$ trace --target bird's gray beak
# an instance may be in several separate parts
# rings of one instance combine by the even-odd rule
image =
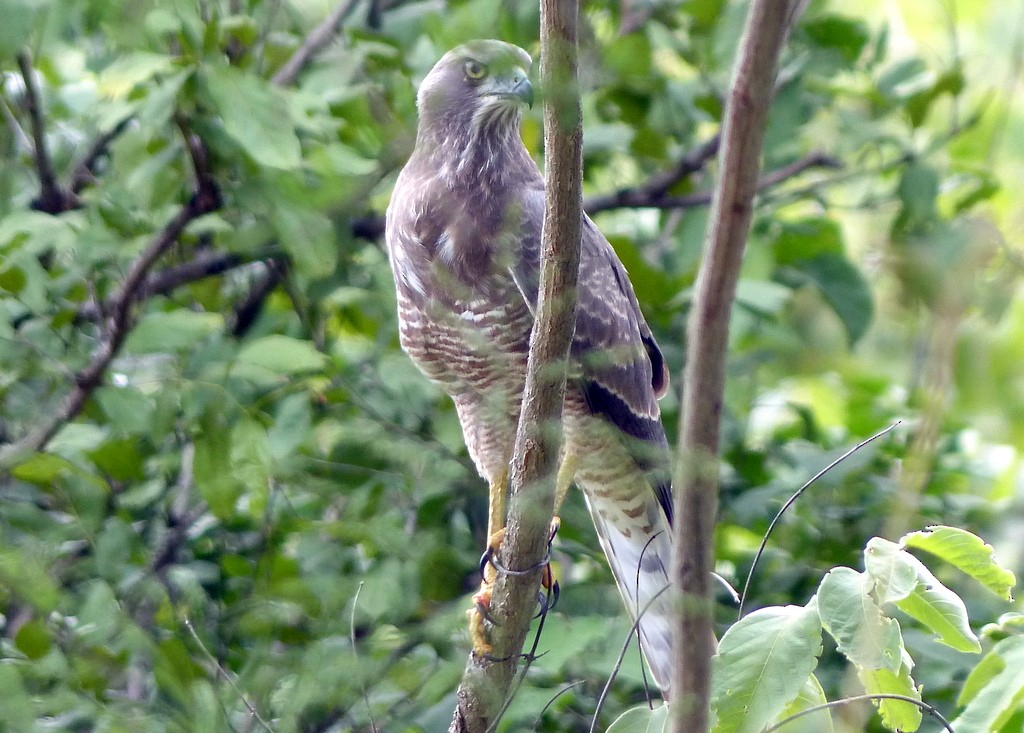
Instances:
[[[527,78],[523,77],[517,80],[511,90],[512,94],[520,99],[532,109],[534,101],[534,93],[533,88],[530,82]]]
[[[534,89],[525,73],[517,70],[514,75],[495,77],[493,85],[485,94],[508,99],[512,99],[525,104],[532,108],[534,101]]]

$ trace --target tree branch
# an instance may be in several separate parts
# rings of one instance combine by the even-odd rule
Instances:
[[[587,212],[592,215],[597,212],[612,209],[645,206],[651,205],[637,202],[658,200],[664,198],[668,189],[693,174],[700,171],[718,152],[721,134],[717,134],[689,152],[681,158],[675,166],[652,176],[649,180],[638,186],[623,188],[610,193],[588,197],[584,205]]]
[[[554,510],[555,481],[559,456],[561,416],[566,379],[566,364],[575,324],[576,297],[582,224],[581,194],[582,131],[576,56],[578,8],[577,0],[541,0],[541,81],[545,94],[546,201],[541,248],[541,267],[537,316],[531,336],[525,388],[510,470],[510,503],[507,530],[499,552],[500,565],[515,572],[498,574],[492,592],[491,613],[494,618],[493,659],[471,656],[457,694],[458,702],[449,733],[482,733],[495,727],[510,691],[536,601],[536,593],[549,541],[549,529]]]
[[[709,191],[679,196],[672,196],[657,192],[657,187],[645,184],[639,187],[621,190],[612,194],[595,196],[585,200],[585,207],[588,214],[593,215],[601,211],[625,208],[683,209],[700,207],[712,203],[713,192]],[[841,161],[821,151],[817,151],[765,175],[758,181],[755,188],[759,192],[776,186],[811,169],[818,168],[839,169],[844,166]]]
[[[671,686],[678,696],[673,702],[672,730],[678,733],[703,733],[708,730],[711,669],[714,648],[711,607],[712,550],[718,486],[718,448],[730,312],[752,214],[768,107],[772,96],[778,61],[792,14],[792,1],[752,0],[723,123],[719,171],[701,267],[696,284],[696,295],[688,326],[678,459],[674,480],[678,518],[674,528],[672,578],[681,595],[681,610],[675,630],[677,657]]]
[[[322,22],[306,37],[302,44],[272,78],[273,83],[282,86],[289,86],[294,83],[299,74],[317,52],[331,41],[341,26],[345,19],[354,8],[359,0],[345,0]]]
[[[92,394],[99,385],[107,369],[119,352],[132,326],[132,308],[141,299],[140,294],[152,267],[174,244],[192,221],[220,206],[220,197],[206,166],[205,150],[198,138],[194,139],[185,131],[195,170],[197,189],[191,198],[155,236],[130,265],[127,273],[111,299],[99,345],[90,362],[74,377],[74,386],[55,411],[19,440],[0,449],[0,473],[8,470],[34,452],[41,450],[65,424],[79,414]]]
[[[42,105],[30,57],[28,51],[22,51],[17,54],[17,60],[25,85],[25,104],[30,119],[34,151],[34,157],[40,182],[40,194],[31,204],[37,210],[52,214],[56,214],[74,208],[77,198],[61,187],[56,178],[46,143]]]
[[[70,177],[69,190],[74,194],[78,194],[88,185],[95,181],[95,170],[100,158],[105,155],[111,143],[126,130],[133,117],[126,117],[111,129],[99,135],[76,165]]]

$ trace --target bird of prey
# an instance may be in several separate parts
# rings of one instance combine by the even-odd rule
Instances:
[[[420,369],[453,398],[470,456],[489,485],[491,532],[504,526],[506,481],[524,386],[529,341],[538,294],[540,244],[545,195],[543,177],[519,136],[522,108],[533,103],[529,55],[519,47],[496,40],[478,40],[445,53],[423,80],[417,95],[419,118],[415,149],[398,177],[386,216],[386,241],[396,286],[401,345]],[[668,376],[663,357],[642,314],[626,272],[606,238],[584,214],[576,323],[562,418],[563,444],[557,491],[558,502],[573,479],[583,491],[601,543],[630,615],[637,619],[642,649],[656,682],[667,697],[673,655],[668,584],[671,543],[672,500],[668,448],[657,401],[667,390]],[[486,649],[486,641],[475,637],[475,650]]]

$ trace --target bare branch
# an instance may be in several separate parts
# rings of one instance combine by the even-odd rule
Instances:
[[[656,193],[656,188],[646,185],[632,189],[623,189],[613,194],[593,197],[584,202],[587,213],[593,215],[601,211],[625,208],[687,209],[709,205],[712,201],[712,191],[679,196],[670,196],[663,193]],[[811,169],[817,168],[838,169],[844,167],[841,161],[822,152],[817,151],[763,176],[757,183],[755,188],[758,192],[774,187]]]
[[[678,460],[674,484],[679,518],[674,527],[672,580],[681,595],[680,614],[675,630],[677,657],[671,686],[678,696],[672,718],[672,730],[678,733],[703,733],[708,730],[711,669],[714,642],[711,611],[712,543],[717,505],[720,414],[723,398],[729,319],[753,209],[768,107],[771,100],[779,57],[794,6],[791,1],[752,0],[723,123],[718,182],[714,194],[702,265],[697,279],[695,299],[688,326],[687,359],[684,375]]]
[[[302,44],[272,78],[273,83],[282,86],[289,86],[294,83],[299,74],[313,56],[331,41],[348,15],[355,7],[359,0],[346,0],[335,8],[333,12],[305,38]]]
[[[25,104],[30,119],[34,150],[34,157],[40,182],[40,194],[32,203],[33,208],[47,213],[56,214],[74,207],[76,203],[74,196],[61,188],[56,178],[46,143],[42,105],[30,56],[27,51],[22,51],[17,54],[17,60],[25,85]]]
[[[638,186],[625,188],[610,193],[589,197],[585,202],[584,207],[589,214],[610,209],[649,206],[654,204],[636,203],[663,199],[668,189],[688,177],[700,171],[718,152],[721,135],[717,134],[682,157],[676,165],[651,177],[648,181]]]
[[[132,117],[126,117],[111,129],[97,137],[75,167],[70,177],[69,188],[72,193],[78,194],[87,186],[95,181],[95,170],[99,161],[106,153],[111,143],[127,129]]]
[[[510,501],[507,530],[499,552],[499,563],[513,572],[498,573],[491,599],[491,612],[494,617],[493,660],[471,655],[457,694],[458,702],[449,733],[481,733],[494,728],[509,692],[529,628],[544,559],[550,538],[561,431],[550,427],[560,424],[566,379],[566,364],[574,330],[582,223],[581,162],[582,140],[581,109],[577,82],[577,40],[578,6],[577,0],[541,0],[541,82],[545,92],[546,201],[542,234],[540,281],[537,315],[531,336],[525,388],[510,470]]]

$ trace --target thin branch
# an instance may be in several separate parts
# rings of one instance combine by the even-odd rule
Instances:
[[[711,159],[719,152],[720,134],[715,135],[689,152],[672,168],[654,175],[644,183],[638,186],[623,188],[613,192],[590,197],[586,200],[584,206],[587,212],[592,215],[597,212],[611,209],[635,207],[645,205],[632,202],[656,200],[662,199],[670,188],[684,179],[702,170]]]
[[[898,421],[857,444],[848,450],[817,473],[796,491],[784,504],[774,517],[766,531],[755,555],[745,581],[742,593],[739,598],[739,606],[737,619],[742,619],[744,608],[752,578],[760,559],[764,552],[769,538],[777,524],[785,513],[807,489],[830,471],[865,446],[888,433],[902,423]]]
[[[500,564],[514,572],[498,572],[491,599],[493,659],[471,655],[457,693],[457,705],[449,733],[481,733],[495,724],[511,687],[529,627],[542,565],[549,544],[561,431],[550,428],[560,424],[566,378],[566,364],[575,324],[576,298],[582,224],[581,202],[582,116],[577,81],[577,41],[578,7],[576,0],[541,0],[541,83],[545,93],[546,199],[541,247],[540,282],[536,320],[531,335],[525,387],[510,471],[510,500],[507,529],[499,553]]]
[[[671,196],[651,190],[644,186],[636,189],[624,189],[612,195],[594,197],[585,201],[585,208],[590,215],[603,211],[624,208],[684,209],[705,206],[712,203],[713,193],[709,191],[679,196]],[[811,169],[817,168],[840,169],[844,167],[841,161],[821,151],[817,151],[771,172],[759,179],[755,187],[757,192],[774,187]]]
[[[354,667],[357,671],[360,667],[360,662],[358,653],[355,621],[359,598],[364,586],[364,582],[360,581],[353,598],[350,616],[349,631],[349,636],[352,652]],[[366,706],[372,732],[378,733],[377,728],[374,721],[372,709],[367,690],[364,678],[360,674],[360,685],[363,701]]]
[[[40,183],[40,194],[32,203],[33,208],[47,213],[56,214],[74,207],[74,196],[62,189],[56,178],[46,142],[42,105],[29,51],[22,51],[17,54],[17,60],[25,85],[25,104],[30,120],[33,142],[35,161]]]
[[[289,86],[293,84],[302,70],[308,63],[310,59],[332,40],[340,28],[345,19],[355,7],[359,0],[347,0],[337,6],[333,12],[305,38],[302,44],[272,78],[273,83],[282,86]]]
[[[184,620],[184,624],[190,635],[211,664],[215,667],[218,674],[224,678],[239,697],[249,712],[268,733],[274,733],[273,729],[260,715],[258,711],[252,704],[231,676],[209,650],[198,635],[188,616]]]
[[[916,706],[923,711],[936,718],[948,733],[956,733],[949,721],[932,705],[908,696],[892,693],[877,693],[873,694],[863,694],[821,704],[802,710],[765,729],[762,733],[773,733],[794,720],[823,710],[841,706],[856,702],[883,700],[887,699],[896,700],[912,704]]]
[[[693,308],[689,321],[678,456],[674,482],[678,517],[675,528],[671,579],[681,595],[680,614],[675,628],[676,654],[672,683],[674,708],[671,729],[677,733],[702,733],[708,730],[711,668],[714,641],[711,610],[712,544],[718,500],[718,446],[730,315],[753,209],[768,108],[772,97],[779,57],[792,14],[792,1],[752,0],[729,95],[722,132],[719,171]]]
[[[113,128],[98,136],[76,165],[70,177],[69,190],[74,194],[78,194],[87,186],[95,182],[95,172],[100,159],[106,154],[111,143],[127,129],[133,117],[129,116],[120,121]]]

